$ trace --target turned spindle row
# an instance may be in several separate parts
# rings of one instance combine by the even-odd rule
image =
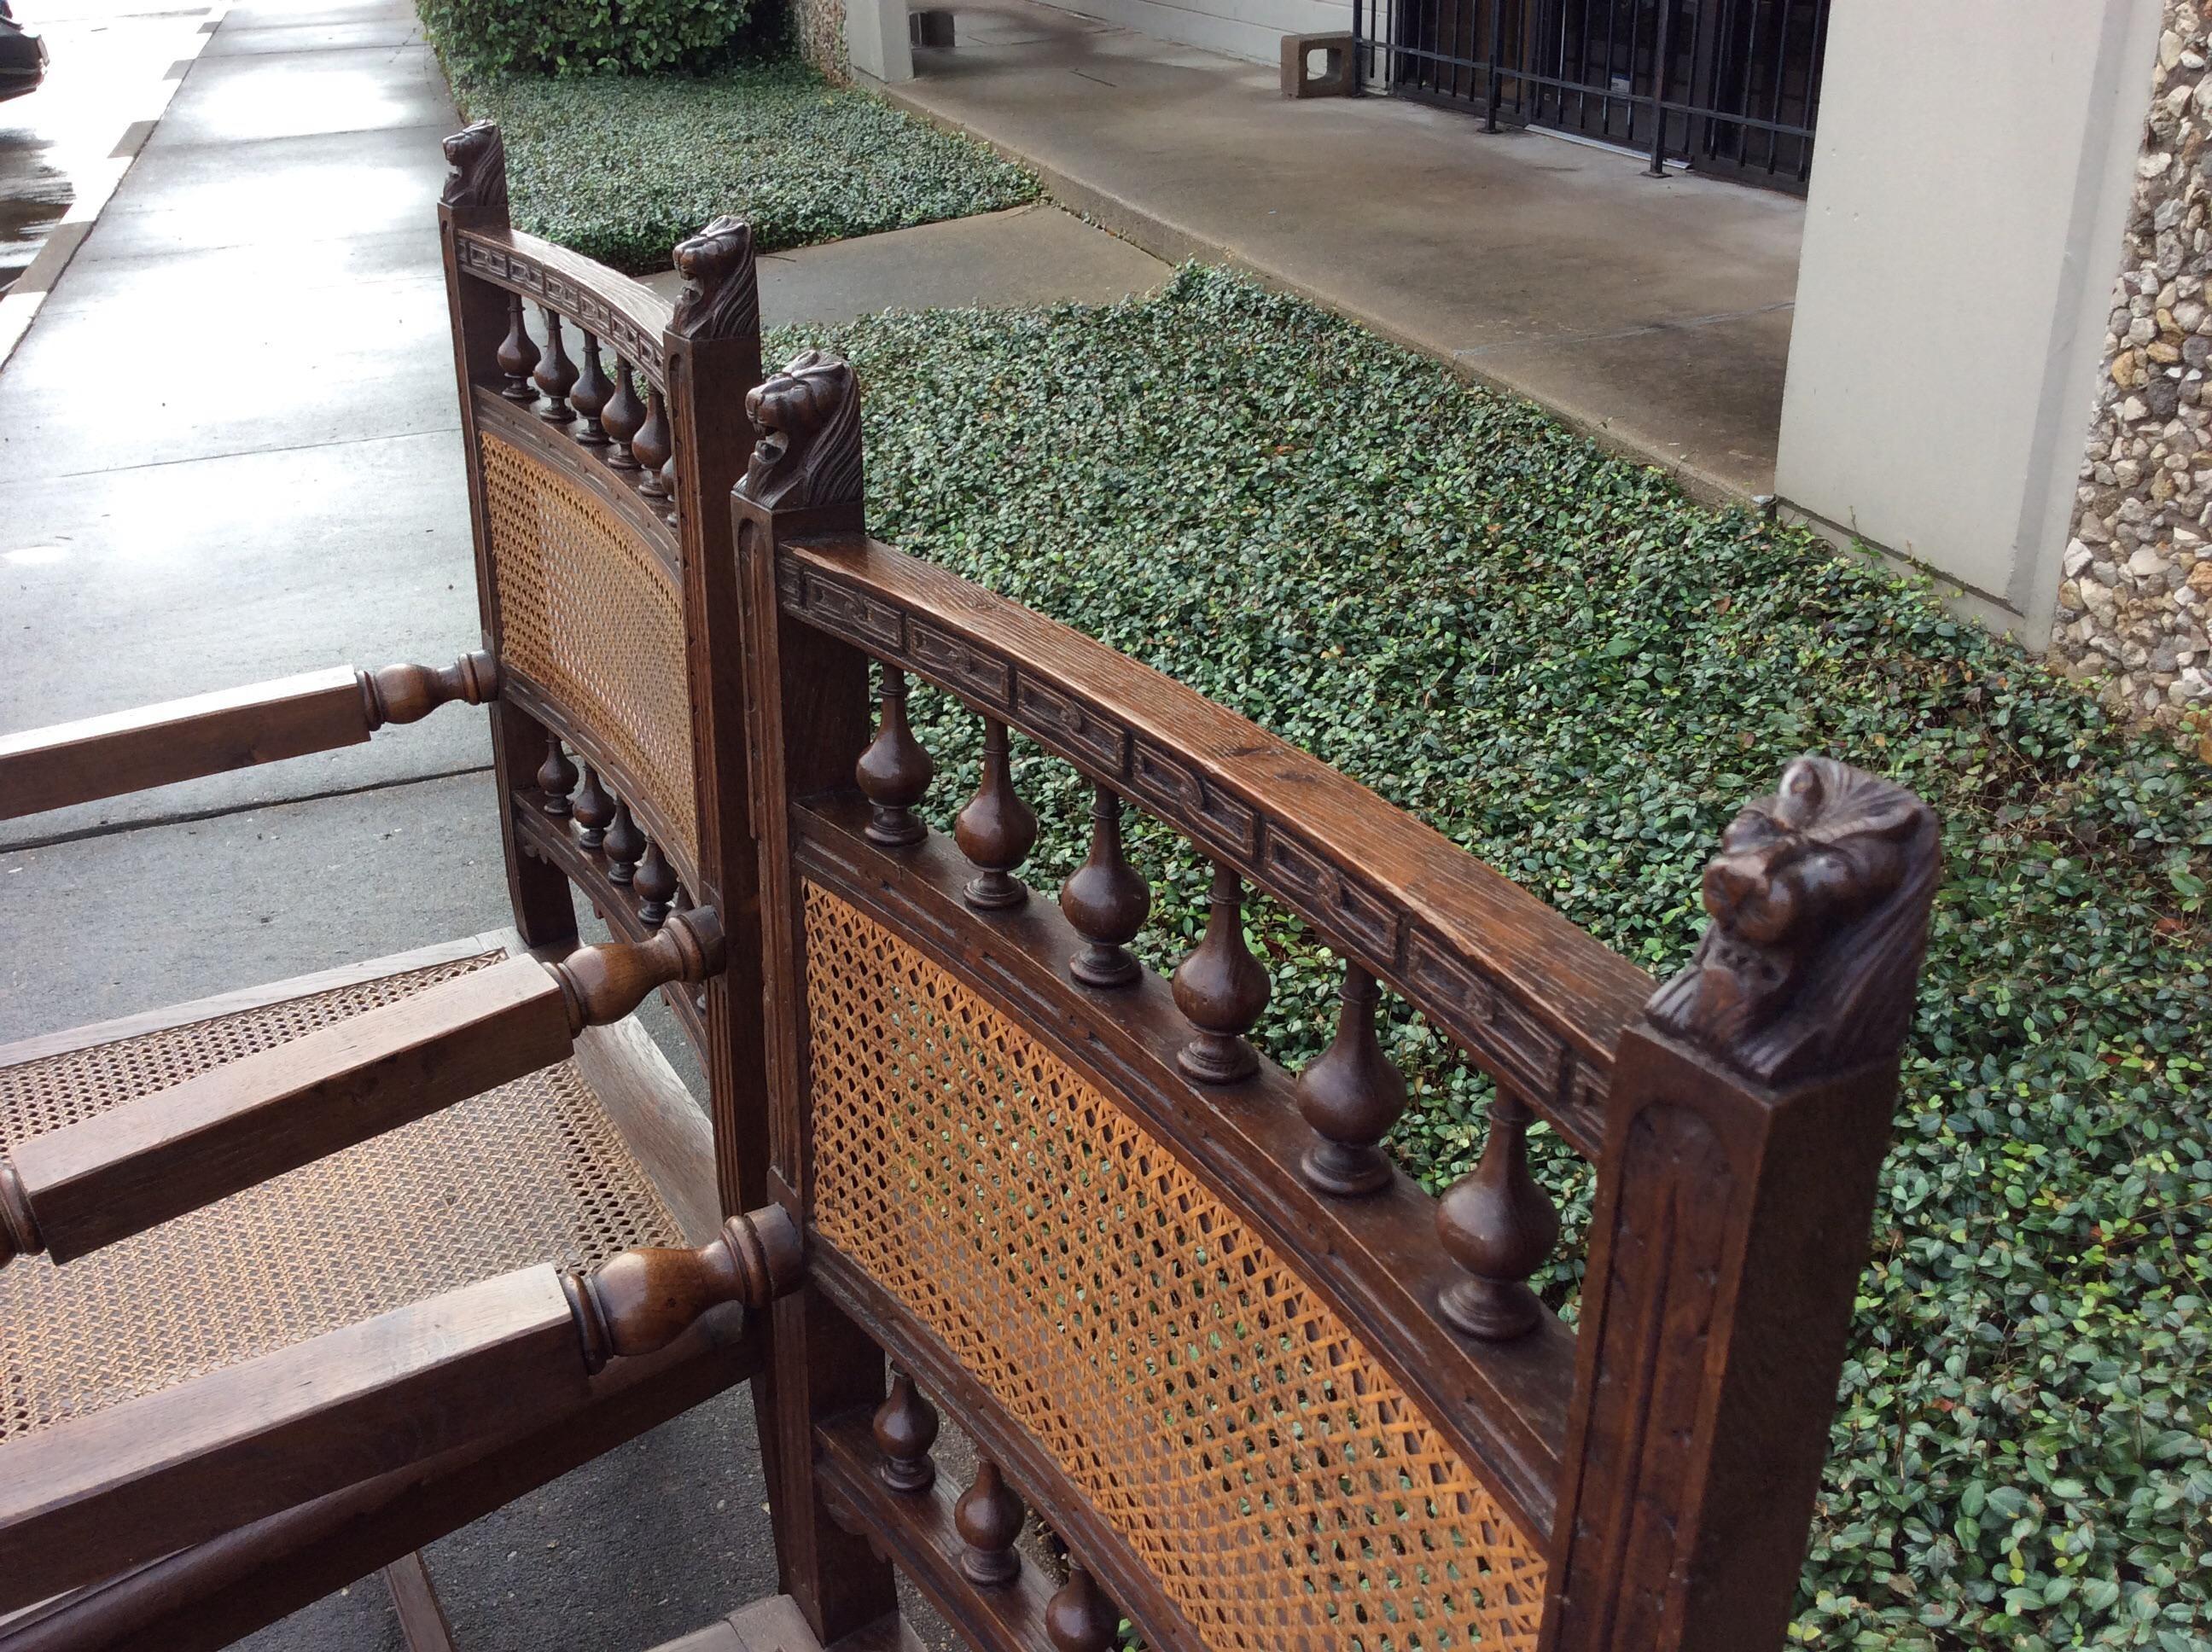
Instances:
[[[1489,1133],[1478,1167],[1449,1191],[1437,1207],[1439,1240],[1465,1275],[1443,1293],[1438,1307],[1451,1324],[1473,1337],[1499,1341],[1525,1334],[1540,1319],[1539,1303],[1526,1281],[1558,1243],[1558,1215],[1527,1168],[1526,1133],[1534,1114],[1502,1086],[1491,1109]],[[1297,1107],[1315,1136],[1299,1166],[1309,1185],[1334,1197],[1359,1198],[1389,1188],[1397,1175],[1382,1144],[1407,1107],[1407,1084],[1376,1035],[1382,992],[1373,972],[1355,963],[1346,966],[1334,1039],[1297,1078]],[[1194,1032],[1176,1059],[1184,1075],[1200,1084],[1233,1084],[1257,1073],[1261,1059],[1248,1036],[1271,1000],[1271,979],[1244,938],[1243,878],[1231,864],[1214,863],[1205,932],[1171,976],[1172,999]],[[1062,913],[1085,944],[1066,963],[1073,980],[1106,991],[1134,984],[1142,970],[1128,948],[1148,919],[1152,892],[1123,852],[1121,798],[1103,783],[1094,787],[1090,850],[1059,896]],[[963,890],[967,905],[987,914],[1019,908],[1030,893],[1017,872],[1037,841],[1037,816],[1014,790],[1007,726],[986,716],[980,787],[955,821],[955,841],[977,872]],[[855,764],[855,780],[872,809],[864,835],[883,847],[898,849],[922,842],[929,829],[916,811],[936,774],[933,758],[911,732],[905,672],[882,666],[877,732]]]
[[[651,840],[638,825],[628,804],[609,792],[596,768],[587,762],[580,771],[568,757],[559,738],[548,733],[546,756],[536,774],[541,811],[547,817],[572,823],[576,841],[587,853],[604,859],[608,882],[630,890],[638,900],[638,917],[649,928],[659,928],[672,911],[688,904],[674,870],[659,843]]]
[[[521,406],[535,406],[538,416],[556,428],[567,428],[579,444],[597,451],[609,468],[634,473],[633,484],[641,497],[667,507],[666,519],[674,524],[673,450],[662,392],[648,384],[644,401],[637,396],[635,368],[617,352],[611,375],[606,371],[599,338],[578,325],[581,344],[580,361],[568,355],[565,319],[551,307],[539,306],[546,342],[542,347],[530,332],[523,298],[508,295],[509,329],[495,355],[503,381],[501,395]]]
[[[963,1545],[959,1563],[963,1576],[980,1588],[1002,1588],[1019,1576],[1022,1563],[1015,1547],[1029,1513],[994,1461],[979,1455],[975,1479],[954,1503],[954,1526]],[[935,1484],[936,1468],[931,1452],[939,1431],[939,1418],[904,1369],[894,1364],[890,1393],[874,1413],[872,1427],[879,1454],[876,1473],[885,1487],[904,1497],[928,1491]],[[1085,1566],[1071,1558],[1067,1579],[1048,1600],[1044,1613],[1044,1635],[1054,1652],[1105,1652],[1113,1643],[1121,1620]]]

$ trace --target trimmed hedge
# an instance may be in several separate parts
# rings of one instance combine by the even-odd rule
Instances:
[[[632,274],[666,270],[672,246],[720,212],[748,218],[762,251],[791,247],[1024,204],[1039,196],[1036,179],[972,140],[939,131],[862,92],[830,88],[815,70],[791,58],[735,65],[711,77],[600,76],[565,81],[516,77],[457,81],[456,93],[470,119],[494,118],[503,128],[516,225]]]
[[[1804,749],[1833,753],[1912,786],[1942,811],[1948,861],[1922,995],[1796,1631],[1803,1644],[1907,1649],[2207,1646],[2208,1330],[2212,1169],[2203,1036],[2212,1018],[2204,892],[2212,828],[2201,768],[2155,740],[2118,733],[2091,699],[1874,566],[1751,515],[1696,507],[1663,479],[1314,307],[1222,274],[1188,270],[1159,297],[1109,308],[887,316],[807,337],[850,354],[865,378],[872,520],[878,533],[1100,637],[1252,716],[1413,810],[1657,975],[1680,966],[1701,927],[1697,874],[1732,812]],[[1432,1188],[1472,1163],[1486,1089],[1395,1004],[1391,1042],[1415,1093],[1394,1146]],[[1260,906],[1250,924],[1276,981],[1263,1041],[1291,1066],[1325,1042],[1334,967],[1284,913]],[[1135,834],[1135,855],[1164,891],[1146,944],[1167,965],[1195,935],[1204,889],[1193,859],[1154,829]],[[1066,768],[1030,750],[1016,772],[1047,823],[1033,878],[1048,890],[1082,853],[1085,800]],[[975,783],[975,719],[917,696],[918,722],[941,759],[928,811],[942,827]],[[1589,1178],[1554,1139],[1540,1160],[1578,1245]],[[1578,1265],[1563,1260],[1547,1291],[1571,1313]]]
[[[425,33],[453,72],[473,76],[509,73],[569,76],[708,68],[726,60],[745,34],[751,15],[750,0],[416,0]]]

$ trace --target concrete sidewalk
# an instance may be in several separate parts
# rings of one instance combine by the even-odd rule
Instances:
[[[915,50],[915,80],[883,89],[896,104],[975,135],[1042,172],[1054,197],[1164,258],[1231,262],[1548,407],[1608,444],[1675,470],[1698,492],[1741,495],[1771,492],[1803,205],[1781,195],[1686,175],[1647,179],[1636,158],[1532,131],[1486,136],[1470,117],[1382,96],[1285,101],[1273,70],[1118,28],[1030,0],[981,0],[957,5],[955,47]]]

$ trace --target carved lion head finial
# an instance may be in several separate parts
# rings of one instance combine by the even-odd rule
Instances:
[[[450,167],[441,201],[447,206],[469,208],[506,208],[508,198],[502,136],[495,122],[482,119],[443,140],[443,149]]]
[[[757,282],[750,227],[739,218],[722,215],[675,247],[672,263],[687,284],[675,306],[672,324],[674,331],[696,341],[719,339],[758,331]]]
[[[1752,1078],[1772,1084],[1824,1068],[1840,1071],[1894,1049],[1908,1029],[1941,856],[1935,811],[1908,790],[1826,757],[1803,756],[1789,764],[1777,793],[1752,802],[1729,827],[1703,878],[1704,902],[1712,920],[1689,967],[1656,993],[1646,1011],[1655,1023],[1702,1047]]]
[[[858,382],[849,365],[839,357],[809,349],[750,392],[745,407],[759,434],[740,491],[748,498],[767,509],[795,509],[859,502],[862,495],[862,466]]]

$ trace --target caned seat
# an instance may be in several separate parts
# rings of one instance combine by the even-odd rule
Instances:
[[[647,1040],[600,1038],[581,1061],[572,1057],[61,1266],[30,1256],[0,1272],[0,1444],[447,1291],[544,1260],[586,1270],[629,1248],[703,1242],[713,1236],[712,1183],[659,1192],[583,1068],[588,1063],[626,1098],[653,1084],[671,1109],[690,1106],[678,1078]],[[317,977],[262,990],[257,1005],[180,1005],[149,1028],[142,1017],[0,1048],[0,1149],[157,1093],[168,1086],[503,960],[509,947],[490,937],[349,970],[359,979],[324,986]],[[672,1206],[695,1212],[688,1233]]]

